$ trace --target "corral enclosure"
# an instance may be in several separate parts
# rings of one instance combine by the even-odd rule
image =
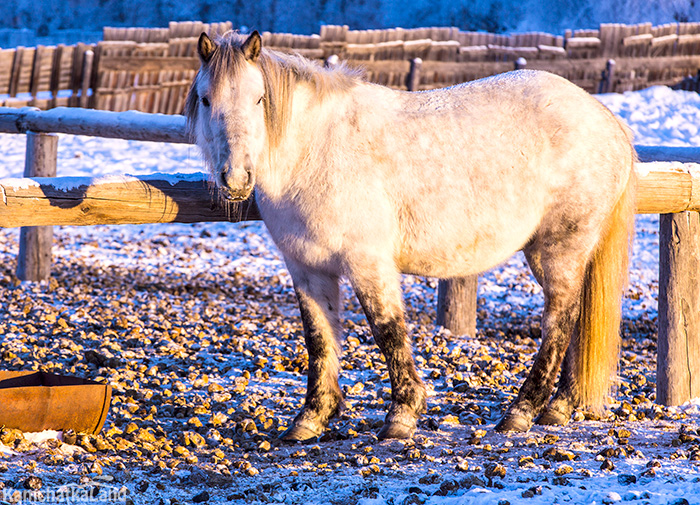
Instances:
[[[658,26],[644,25],[603,24],[596,30],[568,30],[562,37],[538,32],[507,35],[465,31],[448,27],[372,30],[349,30],[347,26],[324,25],[318,35],[300,35],[264,32],[263,41],[267,47],[286,52],[295,52],[322,62],[334,55],[354,66],[364,68],[368,80],[400,89],[421,90],[447,86],[511,70],[517,65],[550,71],[565,77],[591,92],[637,90],[656,84],[671,85],[697,73],[700,68],[700,23],[676,23]],[[59,106],[81,106],[113,111],[136,110],[174,114],[181,112],[188,87],[199,65],[195,47],[197,38],[203,30],[214,36],[232,28],[232,23],[172,22],[168,28],[104,28],[103,41],[93,45],[20,47],[0,50],[0,94],[2,105],[15,107],[29,105],[44,109]],[[616,62],[611,72],[609,64],[611,58]],[[417,74],[416,61],[421,63]]]
[[[292,290],[263,228],[255,224],[201,223],[190,225],[67,227],[57,233],[55,275],[49,285],[11,284],[17,241],[4,229],[3,299],[8,303],[0,327],[5,332],[0,347],[6,367],[39,367],[103,378],[115,386],[115,402],[103,434],[96,436],[79,435],[74,445],[65,443],[57,450],[23,442],[7,460],[3,480],[21,483],[30,475],[43,479],[44,488],[91,479],[92,490],[106,488],[98,473],[129,489],[135,503],[165,501],[194,502],[209,494],[209,503],[291,502],[296,503],[418,503],[429,498],[432,503],[525,503],[543,505],[564,498],[573,503],[600,502],[610,490],[633,498],[646,492],[650,503],[665,505],[697,491],[697,404],[674,410],[653,403],[655,346],[653,309],[625,322],[619,402],[605,422],[589,421],[554,430],[538,427],[526,434],[509,437],[492,433],[491,427],[514,394],[535,349],[539,326],[536,304],[513,300],[537,298],[535,282],[515,268],[516,260],[482,281],[479,338],[459,337],[433,328],[435,283],[407,277],[404,284],[419,364],[434,391],[420,432],[412,442],[377,442],[373,436],[382,421],[389,383],[356,301],[349,299],[342,384],[348,399],[348,409],[318,445],[286,446],[275,440],[303,398],[304,349]],[[79,142],[77,152],[92,153],[97,144],[83,144],[85,137],[65,136],[60,144]],[[652,250],[656,220],[643,218],[648,227],[640,235]],[[675,189],[697,199],[697,186],[684,177]],[[132,143],[128,146],[132,161],[150,157]],[[58,175],[91,156],[70,157]],[[76,444],[85,450],[70,457],[62,453]],[[177,170],[181,162],[172,162],[161,170]],[[76,115],[105,112],[73,110]],[[158,152],[173,146],[154,144]]]
[[[97,461],[103,464],[107,475],[115,474],[121,482],[129,482],[125,472],[123,475],[117,471],[118,463],[108,461],[112,454],[129,455],[128,465],[142,465],[155,475],[162,474],[164,479],[170,479],[178,465],[181,465],[179,473],[191,471],[189,482],[185,477],[184,486],[206,484],[206,486],[242,486],[245,492],[229,492],[226,497],[229,500],[250,500],[256,487],[258,491],[274,497],[274,489],[267,489],[271,486],[267,482],[261,486],[261,479],[270,480],[271,473],[266,464],[268,460],[279,467],[281,462],[286,465],[292,462],[311,460],[316,468],[312,471],[319,472],[320,479],[327,469],[329,474],[334,464],[342,466],[357,466],[350,476],[341,481],[347,487],[356,485],[359,491],[352,492],[359,494],[363,492],[363,483],[390,479],[396,481],[406,478],[399,468],[414,468],[424,464],[426,467],[437,466],[446,476],[458,472],[456,475],[471,479],[465,484],[456,477],[454,481],[443,480],[439,478],[429,478],[423,475],[418,482],[418,476],[415,476],[414,488],[430,493],[436,492],[455,493],[473,486],[491,486],[498,475],[495,473],[495,466],[491,467],[491,463],[480,466],[480,458],[488,458],[489,461],[503,462],[509,478],[536,464],[538,469],[531,472],[539,472],[542,476],[550,473],[560,478],[564,472],[557,473],[564,465],[560,464],[563,460],[557,458],[574,456],[574,453],[586,460],[592,460],[591,449],[571,445],[572,451],[567,452],[562,450],[563,441],[557,442],[558,436],[540,432],[532,437],[514,437],[515,447],[512,452],[517,452],[519,458],[508,462],[508,454],[500,451],[502,447],[508,447],[502,436],[487,435],[485,431],[468,431],[471,422],[471,427],[483,423],[487,425],[497,417],[504,395],[503,391],[484,393],[490,389],[493,383],[472,383],[462,378],[461,373],[458,379],[455,374],[453,381],[452,377],[455,370],[460,370],[462,360],[474,363],[469,375],[465,372],[464,377],[478,376],[480,381],[483,376],[505,376],[498,367],[504,367],[507,372],[511,365],[514,375],[522,375],[521,364],[515,359],[509,364],[511,358],[503,359],[500,354],[497,359],[493,359],[480,349],[469,354],[467,357],[441,351],[450,349],[450,346],[443,342],[448,340],[441,334],[430,335],[428,332],[418,332],[422,339],[419,345],[421,357],[427,369],[432,369],[430,377],[436,381],[438,394],[449,396],[450,402],[440,404],[437,401],[422,427],[422,431],[415,444],[376,445],[370,433],[382,422],[378,420],[383,410],[382,392],[372,395],[369,387],[363,392],[365,382],[369,385],[375,381],[377,384],[387,384],[381,369],[373,370],[363,382],[347,385],[350,398],[363,398],[362,402],[357,403],[357,410],[363,413],[370,411],[375,416],[366,421],[356,421],[356,413],[352,411],[339,423],[337,423],[326,440],[349,455],[349,462],[345,456],[322,458],[327,455],[319,448],[308,448],[307,451],[279,447],[272,436],[285,424],[276,417],[282,412],[285,417],[290,415],[295,405],[288,399],[284,400],[284,406],[276,405],[278,400],[266,391],[267,396],[262,395],[258,405],[253,385],[248,386],[248,381],[253,376],[252,383],[256,380],[262,383],[268,381],[270,372],[274,379],[275,373],[294,375],[302,365],[298,356],[303,355],[303,350],[298,347],[293,335],[288,335],[280,329],[286,322],[280,313],[275,313],[277,306],[293,306],[293,301],[290,302],[289,296],[281,296],[275,292],[262,299],[270,302],[261,310],[266,318],[267,311],[274,311],[269,321],[273,321],[268,337],[271,339],[273,334],[282,334],[286,340],[283,341],[286,361],[278,353],[274,353],[270,366],[266,366],[267,359],[260,356],[273,356],[273,351],[268,348],[251,347],[255,355],[248,348],[258,335],[251,335],[247,329],[235,341],[240,348],[249,369],[242,373],[235,367],[223,373],[231,372],[225,379],[228,392],[223,392],[213,385],[208,384],[209,379],[197,376],[197,372],[190,371],[192,388],[186,367],[190,365],[190,355],[194,356],[202,348],[192,339],[192,342],[188,341],[191,335],[187,334],[187,340],[179,339],[180,332],[167,327],[164,319],[161,321],[161,312],[155,312],[154,321],[158,319],[156,324],[143,324],[134,314],[138,313],[120,309],[111,309],[100,306],[95,312],[105,312],[107,318],[114,318],[110,327],[87,314],[89,311],[79,312],[78,317],[63,319],[60,314],[52,322],[47,318],[40,319],[49,297],[35,296],[34,306],[18,300],[27,295],[34,297],[26,286],[10,293],[7,298],[14,300],[9,312],[22,315],[25,320],[27,315],[37,316],[39,329],[38,335],[34,335],[31,339],[43,333],[53,332],[57,339],[61,339],[61,346],[66,346],[73,352],[76,346],[79,353],[81,348],[105,345],[105,341],[114,340],[100,352],[123,352],[120,346],[134,350],[126,350],[124,356],[129,360],[123,367],[126,371],[121,377],[122,370],[111,370],[111,365],[107,364],[107,354],[98,356],[95,363],[76,357],[77,362],[73,362],[73,366],[77,366],[77,370],[109,377],[111,380],[119,380],[120,402],[113,415],[114,422],[110,429],[103,437],[91,439],[82,436],[78,443],[89,450],[92,443],[98,447],[97,454],[81,459],[86,466]],[[145,54],[142,57],[136,52],[136,48],[146,48],[160,44],[161,46],[166,43],[160,42],[154,45],[131,42],[113,42],[111,46],[118,53],[120,46],[134,49],[130,54],[126,49],[125,55],[114,54],[114,60],[116,66],[120,61],[146,63],[148,60],[152,66],[161,61],[165,64],[168,60],[174,69],[167,72],[173,72],[172,80],[165,94],[158,80],[161,70],[152,72],[154,81],[147,81],[143,75],[143,67],[136,67],[135,70],[126,70],[123,67],[104,72],[111,72],[115,88],[95,88],[90,100],[98,100],[102,91],[106,107],[121,111],[121,108],[139,108],[133,105],[168,104],[168,112],[177,112],[178,100],[182,99],[179,89],[186,89],[188,84],[183,76],[195,69],[182,70],[184,61],[195,61],[196,57],[193,57],[193,40],[184,30],[175,38],[181,41],[173,45],[180,48],[176,52],[188,53],[188,56],[183,55],[160,56]],[[657,206],[646,210],[646,212],[676,212],[676,211],[693,210],[694,212],[685,212],[678,215],[678,222],[687,221],[688,215],[697,217],[698,202],[697,166],[688,171],[678,169],[669,171],[675,182],[669,183],[667,174],[659,176],[653,170],[641,168],[644,176],[655,179],[656,185],[645,193],[652,206],[655,201]],[[345,30],[345,41],[331,40],[335,48],[330,54],[340,54],[352,61],[364,62],[369,67],[370,64],[381,64],[383,61],[405,64],[408,69],[406,54],[406,38],[402,44],[396,44],[397,41],[385,40],[384,42],[364,42],[358,37],[354,42],[348,42],[349,32],[343,27],[337,27],[339,39]],[[231,357],[218,350],[227,347],[230,343],[218,337],[223,328],[234,328],[234,316],[240,318],[239,313],[222,315],[223,323],[220,318],[212,318],[214,323],[209,323],[209,313],[201,312],[208,316],[191,327],[187,326],[192,323],[176,318],[175,323],[187,328],[183,333],[190,331],[198,340],[204,332],[205,336],[212,336],[211,342],[200,344],[212,354],[203,358],[198,355],[197,370],[204,370],[214,377],[221,372],[221,364],[213,359],[227,363],[231,362]],[[648,470],[641,470],[642,463],[636,465],[635,461],[644,459],[643,456],[635,455],[633,445],[647,452],[647,441],[641,428],[625,435],[622,428],[618,428],[611,434],[608,432],[610,443],[622,447],[623,454],[629,454],[628,461],[619,456],[606,456],[606,461],[613,459],[622,469],[640,475],[640,481],[644,478],[653,478],[653,467],[651,477],[649,477]],[[58,277],[62,286],[53,288],[55,294],[50,296],[61,300],[55,303],[64,303],[64,301],[74,298],[76,293],[81,293],[104,283],[113,288],[116,294],[123,290],[124,278],[120,278],[119,272],[101,276],[94,273],[88,268],[81,272],[85,277],[91,280],[86,285],[87,287],[81,287],[81,278],[70,279],[64,274]],[[439,40],[439,35],[428,32],[415,37],[429,37],[428,46],[421,50],[426,51],[421,58],[423,59],[423,76],[431,75],[429,61],[435,62],[436,68],[438,63],[449,63],[451,65],[470,63],[469,61],[445,61],[430,57],[435,51],[445,51],[437,54],[449,54],[451,39]],[[371,345],[367,338],[354,324],[348,326],[353,333],[349,355],[353,359],[350,362],[355,370],[362,370],[370,360],[366,355],[365,349]],[[671,418],[655,406],[653,408],[645,399],[641,406],[635,406],[634,414],[628,414],[623,406],[615,413],[617,420],[626,420],[626,426],[638,426],[634,418],[635,414],[668,422]],[[153,279],[138,271],[135,275],[130,270],[126,279],[136,286],[136,294],[130,292],[140,302],[143,299],[142,310],[149,298],[156,298],[158,295],[149,291],[159,286],[153,284]],[[529,337],[531,330],[532,336],[536,338],[536,325],[527,319],[527,329],[514,331],[516,335],[508,335],[513,340],[506,343],[513,347],[512,356],[523,356],[525,351],[532,352],[524,347],[534,347],[534,342]],[[663,445],[676,448],[679,443],[690,444],[689,440],[697,434],[694,427],[682,428],[675,439],[668,432],[663,440],[661,434],[657,441]],[[289,489],[296,490],[295,486],[298,486],[297,470],[302,472],[302,482],[315,480],[304,477],[308,466],[290,466],[289,474],[279,478],[280,482],[273,482],[272,486],[287,486]],[[176,349],[175,353],[180,353],[184,358],[178,357],[182,362],[174,362],[167,365],[167,371],[172,374],[183,372],[179,377],[185,384],[175,381],[176,375],[169,378],[153,377],[160,373],[159,367],[164,369],[168,359],[166,353],[170,353],[170,348],[175,346],[175,342],[183,347]],[[195,293],[198,289],[205,294],[200,298],[211,299],[222,304],[224,298],[220,291],[216,291],[209,284],[216,283],[204,275],[200,285],[195,285]],[[267,34],[266,42],[275,47],[288,47],[300,42],[294,42],[294,36],[274,35]],[[214,426],[218,428],[225,437],[217,453],[214,445],[208,446],[209,442],[205,441],[204,446],[198,446],[205,434],[208,440]],[[391,52],[387,43],[393,43],[398,55],[399,47],[402,46],[402,60],[381,59],[371,48],[383,48],[387,53]],[[629,372],[628,382],[635,386],[627,388],[631,391],[623,397],[633,403],[633,394],[649,386],[639,382],[638,386],[637,376]],[[500,60],[488,60],[494,64],[502,64],[512,69],[517,50],[530,46],[512,46],[514,49],[507,55],[502,55]],[[83,105],[90,105],[80,90],[87,90],[93,85],[82,80],[69,80],[77,84],[75,93],[72,96],[79,105],[81,96],[83,97]],[[249,280],[237,278],[231,292],[248,294],[248,291],[255,292],[255,288],[246,287]],[[209,406],[190,408],[188,405],[199,401],[197,396],[205,390],[214,401]],[[96,57],[90,75],[99,74],[100,59],[104,62],[110,59],[102,53],[98,45],[95,52]],[[34,60],[44,61],[51,48],[27,50]],[[599,428],[600,436],[594,430],[597,429],[597,425],[589,424],[588,430],[594,431],[589,438],[596,440],[604,440],[607,424]],[[19,366],[17,359],[24,359],[27,363],[34,363],[31,355],[7,346],[6,349],[14,349],[20,357],[13,357],[12,366]],[[78,65],[82,71],[90,68],[90,58],[72,59],[74,69]],[[581,46],[590,45],[588,49],[592,51],[596,43],[591,34],[580,35],[580,39],[587,39]],[[603,56],[578,58],[582,64],[598,60],[603,64],[608,60]],[[80,49],[66,49],[61,52],[86,55],[89,46],[80,46]],[[160,390],[175,392],[172,404],[160,397]],[[454,438],[464,441],[465,450],[449,449]],[[41,100],[57,100],[59,104],[63,98],[70,100],[70,97],[35,98],[33,105],[42,106]],[[61,468],[64,462],[61,457],[48,458],[46,465],[52,464]],[[672,197],[673,202],[669,208],[657,202],[667,199],[677,191],[682,197]],[[663,464],[666,471],[673,460],[673,455],[680,454],[680,449],[671,455],[671,450]],[[427,313],[425,302],[411,314],[417,320],[421,312]],[[151,182],[135,181],[142,188],[148,185],[154,193],[157,186]],[[484,406],[483,398],[492,394],[495,398],[493,405]],[[140,391],[133,387],[131,381],[148,381]],[[683,281],[683,274],[666,275],[667,280]],[[362,449],[375,447],[378,463],[370,464],[376,457]],[[539,455],[528,456],[530,447],[540,445]],[[552,484],[565,489],[567,479],[553,480]],[[678,229],[670,216],[666,224],[667,230]],[[21,332],[32,335],[32,330],[26,324],[20,324]],[[261,318],[261,312],[252,309],[246,317]],[[410,39],[408,45],[411,50],[411,42],[426,44],[425,38]],[[207,196],[203,178],[198,180],[202,195]],[[563,63],[574,60],[558,59],[559,57],[541,60]],[[253,306],[257,302],[253,296],[247,298],[245,306]],[[295,383],[285,375],[285,385],[291,390]],[[155,356],[156,370],[152,373],[145,373],[149,366],[155,366],[151,361]],[[497,450],[492,451],[490,444],[485,444],[482,439],[497,443]],[[543,460],[557,462],[552,467],[542,464],[542,470],[539,467]],[[498,46],[499,44],[479,44],[487,48],[484,54],[489,55],[490,46]],[[321,46],[300,48],[302,50],[321,51]],[[489,329],[501,330],[508,328],[493,323]],[[43,75],[44,82],[46,74],[33,69],[30,76]],[[29,210],[34,220],[39,216],[36,208]],[[510,382],[507,387],[500,386],[510,394],[514,393]],[[241,453],[246,452],[252,455],[249,462],[247,458],[241,459]],[[260,478],[253,480],[258,471],[256,467],[263,469]],[[147,419],[155,407],[157,414],[154,419]],[[66,111],[56,111],[64,120],[68,114]],[[197,426],[197,419],[202,418],[205,421],[205,426]],[[496,347],[491,351],[491,355],[504,352]],[[399,80],[407,77],[407,74],[393,74]],[[115,189],[123,195],[126,184]],[[665,243],[672,244],[671,234],[664,239]],[[578,461],[570,464],[577,469],[582,466]],[[530,67],[535,68],[532,56],[528,58]],[[371,496],[372,491],[367,483],[366,495]],[[194,25],[195,35],[203,27]],[[218,307],[205,308],[215,314]],[[14,125],[23,124],[15,118],[11,122]],[[9,337],[8,342],[17,342],[17,337]],[[297,390],[293,394],[296,402],[300,393]],[[221,467],[232,469],[227,475]],[[568,476],[575,482],[578,474]],[[462,45],[454,54],[462,54]],[[176,450],[168,449],[168,445],[176,445]],[[44,196],[55,198],[56,195],[49,196],[44,188]],[[577,434],[566,439],[568,443],[571,439],[576,439]],[[458,482],[453,490],[450,487],[452,482]],[[638,61],[651,57],[634,57]],[[177,444],[182,444],[182,447],[188,448],[183,452]],[[29,82],[42,82],[41,80],[33,81],[34,77],[30,77]],[[45,187],[53,187],[51,182],[46,182]],[[86,200],[87,193],[77,198]],[[647,344],[633,343],[639,348]],[[672,47],[679,47],[677,38]],[[34,128],[25,128],[37,130],[37,123],[33,123]],[[22,98],[12,103],[21,104]],[[436,445],[431,440],[433,437],[439,443]],[[357,58],[354,60],[349,55],[356,54]],[[181,70],[175,70],[178,61]],[[136,425],[137,431],[128,431]],[[77,299],[76,305],[85,302]],[[444,378],[444,385],[437,381]],[[37,194],[29,197],[37,200]],[[144,338],[139,334],[140,331],[148,338]],[[154,36],[146,31],[148,38]],[[467,448],[473,447],[474,451],[467,451]],[[135,482],[128,485],[134,489]],[[417,53],[408,53],[409,58]],[[480,60],[471,63],[483,64]],[[454,395],[454,406],[450,395]],[[142,353],[141,345],[147,350]],[[366,32],[368,38],[373,32]],[[170,317],[172,313],[162,312]],[[94,465],[90,466],[91,474],[93,471]],[[325,58],[325,53],[317,58]],[[618,71],[620,67],[620,60],[618,58]],[[421,89],[426,85],[421,81]],[[202,238],[206,237],[202,228]],[[697,239],[692,239],[697,247]],[[571,428],[568,428],[566,433],[571,433]],[[554,445],[555,447],[546,448],[547,445]],[[251,396],[252,400],[248,401],[246,397]],[[39,463],[43,470],[44,462]],[[639,34],[629,36],[638,38]],[[169,287],[163,289],[167,294]],[[98,335],[90,333],[93,329]],[[164,187],[171,182],[165,181]],[[52,61],[56,61],[56,52]],[[52,76],[50,82],[56,82]],[[41,87],[37,83],[36,91]],[[74,338],[77,329],[78,338]],[[362,347],[362,353],[356,351]],[[246,405],[253,404],[254,409]],[[155,203],[160,211],[160,204]],[[435,429],[438,433],[430,434]],[[127,375],[133,371],[134,376]],[[149,436],[156,440],[151,442]],[[103,46],[109,46],[108,43],[103,43]],[[203,199],[206,208],[207,200]],[[177,76],[176,72],[184,72]],[[74,111],[79,113],[90,111]],[[74,207],[82,211],[82,207]],[[279,42],[274,37],[280,37]],[[58,60],[63,61],[63,55]],[[27,293],[22,292],[22,289],[27,290]],[[241,484],[241,479],[244,479],[244,484]],[[65,191],[58,191],[59,193],[66,193]],[[115,311],[119,317],[113,315]],[[234,401],[230,401],[234,394]],[[463,396],[469,400],[465,402]],[[414,472],[423,472],[415,469]],[[547,494],[547,485],[544,493]],[[604,446],[607,442],[599,444]],[[76,458],[79,463],[81,458]],[[120,304],[127,307],[128,304]],[[251,466],[251,460],[255,466]],[[140,483],[139,488],[144,486]],[[439,42],[446,42],[442,45]]]

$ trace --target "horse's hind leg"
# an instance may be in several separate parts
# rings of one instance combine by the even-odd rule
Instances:
[[[321,274],[305,269],[287,259],[287,265],[293,279],[296,293],[300,308],[309,360],[305,404],[290,426],[279,438],[286,441],[303,441],[313,439],[321,435],[326,428],[330,419],[339,413],[342,406],[343,398],[338,383],[338,378],[340,347],[339,343],[340,325],[339,311],[340,307],[339,284],[338,277]]]
[[[579,405],[579,397],[577,389],[575,370],[575,364],[578,342],[578,328],[576,328],[573,335],[562,364],[560,377],[556,393],[543,413],[536,420],[537,424],[544,425],[566,425],[569,421],[574,409]]]
[[[395,438],[410,438],[415,431],[417,419],[426,410],[426,399],[425,388],[416,370],[411,347],[406,327],[399,278],[395,270],[388,268],[382,273],[376,268],[362,268],[362,274],[351,275],[350,279],[367,318],[376,342],[385,357],[392,389],[392,402],[385,419],[385,423],[378,435],[378,439]]]
[[[547,245],[539,248],[534,243],[526,252],[530,263],[537,265],[532,269],[539,281],[544,281],[545,304],[542,320],[542,342],[531,370],[514,402],[508,409],[504,417],[495,428],[499,431],[527,431],[548,400],[554,386],[555,380],[578,319],[580,308],[580,294],[587,261],[590,254],[588,250],[583,251],[573,238],[559,237],[554,240],[551,236],[546,240]],[[580,250],[573,250],[577,244]]]
[[[574,408],[579,404],[579,397],[576,387],[575,364],[578,342],[578,322],[574,330],[562,364],[559,381],[555,395],[543,413],[536,420],[537,424],[548,425],[567,425]],[[526,248],[524,252],[533,274],[540,285],[544,285],[545,276],[542,268],[540,254],[534,254],[532,250]]]

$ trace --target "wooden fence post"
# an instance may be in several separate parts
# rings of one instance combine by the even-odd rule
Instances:
[[[476,310],[478,275],[439,281],[438,292],[437,325],[442,326],[449,330],[454,334],[476,336]]]
[[[82,76],[81,89],[79,103],[80,107],[85,108],[89,107],[89,97],[88,93],[90,86],[93,69],[94,53],[92,50],[88,50],[83,54],[82,69]]]
[[[527,66],[527,62],[526,58],[522,57],[518,57],[520,58],[517,58],[514,64],[514,69],[517,70],[522,70],[526,68]]]
[[[339,65],[340,61],[338,55],[334,54],[333,54],[324,60],[324,67],[327,68],[331,69],[335,68]]]
[[[49,279],[51,266],[51,251],[53,236],[53,227],[49,226],[21,228],[18,260],[16,275],[21,281],[44,281]],[[24,177],[56,177],[58,135],[54,134],[27,132],[27,141]]]
[[[601,79],[599,86],[598,93],[613,93],[615,90],[615,69],[616,63],[614,59],[609,59],[606,64],[606,69],[602,72]]]
[[[682,212],[674,214],[664,214],[660,216],[659,290],[658,309],[658,322],[659,326],[657,358],[657,403],[668,405],[679,405],[691,399],[700,397],[700,212]]]
[[[413,58],[410,63],[410,68],[407,80],[407,91],[418,91],[420,83],[420,76],[422,64],[422,58]]]

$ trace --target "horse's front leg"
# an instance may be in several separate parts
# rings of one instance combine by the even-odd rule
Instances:
[[[363,270],[361,275],[352,275],[350,279],[370,325],[375,340],[385,357],[392,389],[392,403],[386,416],[384,425],[378,435],[378,439],[395,438],[410,438],[415,431],[417,420],[426,409],[426,395],[423,383],[416,370],[411,346],[406,327],[399,278],[398,274],[392,269],[382,272],[372,268]]]
[[[338,277],[319,273],[308,270],[287,260],[287,265],[293,279],[302,319],[306,346],[309,360],[307,382],[307,391],[304,406],[291,425],[279,438],[286,441],[304,441],[314,439],[321,435],[328,425],[330,419],[340,412],[343,402],[343,397],[338,384],[340,346],[339,342],[340,324],[339,312],[340,308],[339,283]]]

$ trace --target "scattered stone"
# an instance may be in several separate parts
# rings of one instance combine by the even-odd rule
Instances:
[[[449,496],[455,494],[460,488],[459,482],[454,480],[450,479],[443,481],[440,485],[439,489],[433,495],[440,496]]]
[[[543,491],[543,490],[542,486],[534,486],[522,492],[521,495],[524,498],[532,498],[535,496],[541,495]]]
[[[192,502],[195,503],[201,503],[209,501],[210,497],[209,493],[206,491],[202,491],[202,492],[192,497]]]
[[[533,467],[535,466],[534,459],[533,457],[529,456],[521,456],[518,461],[518,465],[523,468],[528,468]]]
[[[507,472],[505,466],[500,464],[494,463],[486,466],[484,473],[487,478],[491,479],[494,477],[504,478]]]
[[[629,485],[634,484],[638,481],[637,480],[636,476],[627,474],[622,474],[618,475],[618,482],[622,485]]]
[[[563,449],[555,447],[551,447],[544,451],[543,457],[548,460],[558,462],[570,461],[574,459],[575,455],[573,452]]]
[[[606,496],[602,498],[602,503],[605,504],[609,504],[616,503],[622,501],[622,498],[617,492],[611,491],[606,494]]]
[[[464,489],[469,489],[472,487],[479,487],[484,488],[487,484],[479,476],[472,474],[460,480],[459,483],[460,487]]]
[[[569,465],[564,464],[555,469],[555,475],[560,476],[562,476],[570,473],[574,471],[573,467]]]
[[[43,484],[42,479],[36,476],[30,476],[24,480],[22,484],[24,489],[33,490],[37,490],[42,488]]]
[[[601,470],[606,470],[611,471],[615,469],[615,465],[613,463],[610,459],[604,459],[600,467]]]
[[[418,494],[412,493],[405,497],[404,499],[401,503],[401,505],[421,505],[425,502],[417,495]]]

